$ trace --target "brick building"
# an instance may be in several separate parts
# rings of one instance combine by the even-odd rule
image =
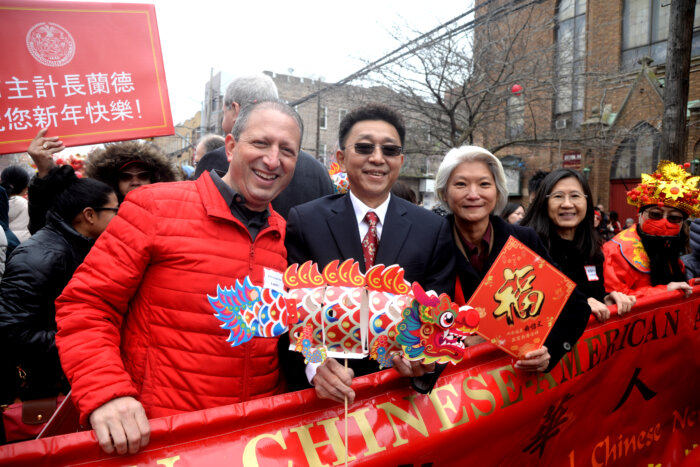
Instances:
[[[513,194],[527,199],[527,180],[537,170],[551,170],[563,166],[581,170],[588,174],[596,205],[600,203],[608,210],[618,210],[621,218],[632,217],[634,210],[625,204],[624,193],[637,182],[641,173],[654,170],[658,160],[663,103],[666,48],[670,3],[657,0],[547,0],[536,2],[508,2],[496,0],[478,0],[476,10],[475,51],[499,30],[504,38],[510,31],[520,31],[527,22],[529,30],[539,32],[504,42],[510,47],[509,52],[538,64],[535,70],[520,64],[526,73],[511,73],[510,80],[502,82],[502,98],[498,104],[503,118],[475,136],[475,143],[497,150],[509,174]],[[687,160],[694,161],[693,169],[700,171],[700,9],[696,8],[689,80]]]
[[[172,163],[179,167],[183,165],[191,165],[197,143],[202,135],[201,132],[201,112],[197,112],[193,117],[180,124],[174,125],[174,135],[153,138],[153,143],[165,152],[170,159]]]

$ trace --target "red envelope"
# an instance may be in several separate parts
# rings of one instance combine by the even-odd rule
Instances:
[[[541,348],[565,304],[575,287],[575,283],[557,269],[516,239],[511,236],[473,295],[467,303],[479,312],[481,319],[477,333],[490,342],[517,358],[521,358],[528,352]]]

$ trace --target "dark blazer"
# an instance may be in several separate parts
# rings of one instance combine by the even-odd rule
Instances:
[[[424,289],[453,295],[455,257],[450,227],[444,218],[393,195],[388,207],[374,264],[398,264],[405,269],[405,279],[410,282],[417,281]],[[352,258],[360,262],[361,272],[365,273],[363,254],[359,232],[350,196],[343,193],[329,196],[292,208],[288,214],[286,244],[289,264],[312,260],[319,264],[319,270],[335,259],[344,260]]]
[[[554,265],[553,261],[536,232],[532,228],[509,224],[498,216],[490,216],[493,233],[493,243],[481,273],[475,269],[461,252],[457,256],[457,275],[466,300],[473,294],[486,273],[495,261],[498,255],[508,239],[511,235],[535,252],[548,262]],[[585,296],[580,291],[578,286],[571,295],[544,344],[547,348],[551,357],[550,364],[546,371],[550,371],[566,353],[571,350],[586,328],[591,312]],[[448,219],[451,225],[454,226],[454,216],[449,214]]]
[[[417,282],[425,289],[453,295],[455,280],[455,256],[450,228],[445,219],[430,211],[412,204],[396,196],[391,196],[374,264],[398,264],[404,268],[406,281]],[[311,260],[318,263],[320,270],[333,260],[354,259],[360,263],[361,272],[366,272],[358,227],[350,196],[346,194],[335,194],[290,209],[287,221],[286,245],[290,264]],[[304,374],[301,354],[289,352],[285,355],[282,351],[280,358],[292,390],[309,387]],[[348,361],[356,376],[378,371],[378,364],[370,359],[354,360]],[[414,386],[423,392],[431,388],[438,375],[420,387]],[[281,351],[288,342],[286,333],[280,340]]]

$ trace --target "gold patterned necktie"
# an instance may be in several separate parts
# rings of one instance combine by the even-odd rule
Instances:
[[[363,220],[369,225],[369,229],[362,242],[362,246],[365,264],[365,271],[369,270],[374,264],[378,244],[377,227],[378,217],[375,212],[369,211]]]

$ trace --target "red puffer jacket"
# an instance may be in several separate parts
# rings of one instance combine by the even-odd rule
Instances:
[[[232,347],[226,342],[229,332],[221,327],[206,296],[217,294],[217,285],[232,286],[235,279],[249,275],[254,284],[263,285],[265,267],[282,273],[286,267],[284,241],[285,221],[272,210],[266,226],[253,242],[245,227],[235,218],[208,173],[196,181],[149,185],[131,193],[56,302],[58,331],[56,339],[63,368],[72,385],[72,396],[81,414],[81,423],[85,423],[92,411],[114,398],[130,395],[140,400],[150,418],[224,405],[279,393],[281,388],[276,338],[255,338],[240,346]]]

